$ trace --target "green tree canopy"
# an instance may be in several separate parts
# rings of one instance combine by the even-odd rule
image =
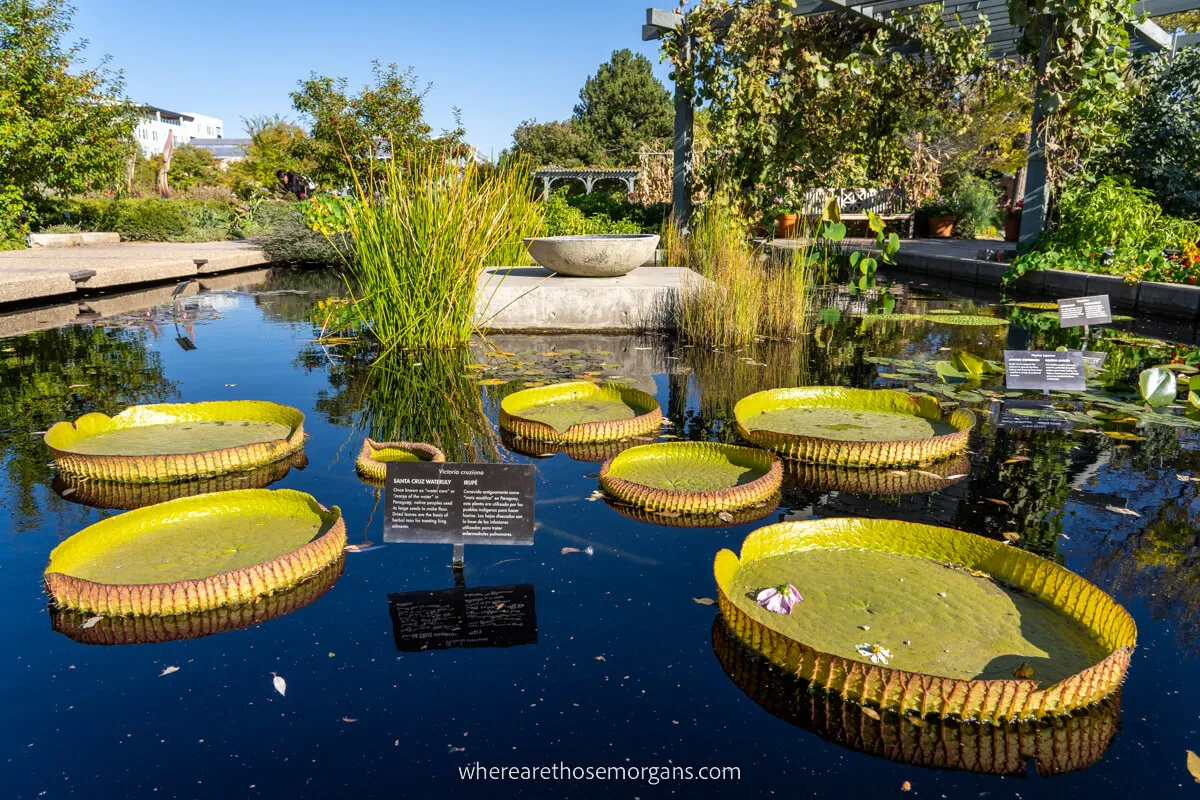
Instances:
[[[673,134],[674,110],[670,94],[654,75],[648,59],[627,49],[614,51],[608,62],[600,65],[595,75],[588,78],[580,92],[580,101],[574,108],[573,125],[597,149],[601,163],[616,166],[636,166],[639,162],[638,153],[647,148],[662,149]]]
[[[74,8],[60,0],[0,0],[0,190],[11,185],[27,196],[44,188],[68,194],[113,186],[123,174],[134,147],[132,135],[137,113],[125,99],[122,77],[107,68],[107,59],[92,69],[80,69],[78,65],[85,44],[64,45],[61,40],[70,32]]]
[[[394,63],[386,66],[373,60],[373,84],[363,87],[357,95],[350,95],[348,79],[313,75],[290,94],[293,106],[310,124],[310,136],[293,140],[290,150],[297,158],[311,163],[312,178],[325,187],[341,187],[351,184],[355,175],[377,170],[380,157],[404,158],[430,145],[451,146],[458,143],[462,134],[461,129],[433,139],[430,126],[423,119],[424,100],[429,87],[419,87],[413,69],[402,71]]]
[[[526,120],[521,123],[513,133],[513,145],[508,152],[528,156],[533,164],[540,166],[554,165],[565,168],[575,168],[587,166],[596,162],[596,148],[572,120],[540,123],[535,120]]]
[[[246,150],[246,158],[229,166],[229,173],[237,184],[249,183],[259,187],[273,187],[277,181],[276,174],[278,170],[293,171],[308,175],[312,170],[313,164],[299,155],[306,147],[307,131],[279,115],[243,118],[242,125],[251,138]]]

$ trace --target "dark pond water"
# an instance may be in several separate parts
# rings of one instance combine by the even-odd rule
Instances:
[[[906,781],[920,797],[1156,797],[1195,792],[1184,751],[1200,749],[1200,550],[1197,546],[1200,429],[1147,422],[1078,421],[1073,431],[1030,432],[998,428],[988,413],[971,444],[969,476],[935,491],[897,496],[859,495],[816,479],[791,479],[780,508],[764,521],[862,515],[941,524],[996,538],[1016,531],[1017,544],[1065,564],[1114,594],[1138,620],[1139,642],[1120,702],[1054,725],[1003,729],[875,721],[852,707],[809,695],[730,641],[713,607],[693,600],[715,597],[712,557],[763,523],[705,529],[662,527],[631,519],[595,497],[597,465],[562,455],[536,459],[538,528],[532,548],[468,547],[462,581],[468,589],[515,586],[496,596],[531,605],[537,620],[489,646],[404,653],[389,608],[389,594],[455,588],[449,546],[394,544],[347,555],[340,573],[263,609],[258,624],[222,632],[210,619],[203,638],[105,646],[86,642],[170,638],[171,631],[53,619],[40,580],[51,548],[84,526],[118,511],[90,508],[116,501],[56,482],[38,432],[56,421],[139,402],[257,398],[295,405],[307,414],[307,465],[264,477],[342,507],[352,543],[381,544],[380,495],[355,477],[353,461],[363,437],[437,439],[452,458],[529,463],[502,443],[494,427],[497,398],[521,384],[586,373],[624,376],[656,394],[672,423],[667,435],[734,441],[730,412],[736,399],[759,389],[812,383],[873,387],[911,385],[919,366],[959,349],[999,360],[1005,347],[1079,345],[1027,308],[1007,327],[948,326],[919,321],[866,323],[845,313],[799,343],[767,343],[738,353],[686,348],[662,337],[504,336],[495,341],[514,361],[480,383],[476,355],[403,355],[373,373],[367,356],[313,343],[312,306],[337,289],[330,276],[259,274],[254,285],[188,296],[182,325],[165,309],[126,308],[111,319],[0,339],[0,519],[7,534],[0,560],[2,785],[4,797],[615,797],[894,796]],[[736,767],[741,777],[716,780],[500,780],[460,778],[460,767]],[[1092,347],[1109,351],[1108,381],[1189,352],[1120,334],[1093,334]],[[891,289],[897,312],[974,306],[974,302],[901,283]],[[875,294],[838,300],[844,313],[891,309],[892,300]],[[946,399],[993,411],[994,382]],[[286,698],[273,691],[272,673],[287,679]]]

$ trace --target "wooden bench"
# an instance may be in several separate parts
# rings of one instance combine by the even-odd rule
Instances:
[[[804,196],[803,216],[819,217],[831,197],[837,199],[842,221],[867,221],[869,212],[873,212],[885,222],[899,223],[912,235],[913,212],[908,206],[906,195],[902,188],[819,188],[808,190]]]

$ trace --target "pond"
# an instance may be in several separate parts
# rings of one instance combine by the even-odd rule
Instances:
[[[1041,431],[998,426],[1002,379],[945,385],[929,365],[958,350],[1001,361],[1004,348],[1080,346],[1082,331],[1063,332],[1037,308],[1017,308],[898,280],[885,292],[832,296],[810,338],[727,351],[685,345],[667,336],[502,335],[463,354],[400,353],[372,370],[372,356],[344,343],[315,342],[314,306],[339,290],[332,275],[278,272],[184,298],[177,314],[162,305],[0,340],[0,514],[7,536],[0,562],[0,600],[7,640],[0,668],[6,797],[329,797],[348,790],[360,796],[698,797],[890,795],[907,786],[924,797],[1168,796],[1191,790],[1184,751],[1200,749],[1200,542],[1200,428],[1162,415],[1101,414],[1113,395],[1063,396]],[[714,605],[713,555],[768,522],[843,516],[897,519],[957,528],[1033,551],[1068,567],[1111,593],[1137,620],[1139,639],[1121,698],[1065,721],[1004,729],[871,718],[855,706],[814,694],[746,653],[723,626]],[[342,510],[352,548],[335,571],[254,611],[207,618],[193,626],[83,624],[50,610],[41,580],[52,547],[124,505],[169,499],[164,495],[117,496],[55,478],[40,434],[56,421],[142,402],[264,399],[301,408],[310,437],[302,457],[243,480],[306,492]],[[796,467],[787,471],[780,506],[763,520],[701,528],[653,523],[597,494],[600,451],[552,452],[507,440],[496,427],[499,399],[517,388],[579,376],[621,378],[658,398],[667,421],[664,438],[740,442],[732,416],[735,401],[758,390],[799,385],[914,387],[982,411],[965,461],[941,473],[874,474]],[[383,544],[382,491],[356,477],[354,462],[364,438],[438,442],[450,460],[532,463],[536,468],[536,541],[529,547],[467,547],[464,572],[455,574],[447,545]],[[404,613],[457,588],[484,613],[512,602],[522,611],[506,628],[419,650]],[[1111,385],[1152,364],[1186,360],[1194,331],[1163,331],[1147,338],[1141,322],[1091,332],[1090,348],[1108,353],[1104,377]],[[656,772],[636,780],[512,780],[463,774],[473,766],[736,768],[739,774],[690,781]],[[1009,318],[1009,324],[938,324],[935,309]]]

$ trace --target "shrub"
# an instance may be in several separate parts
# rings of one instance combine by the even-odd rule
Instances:
[[[601,213],[589,216],[569,202],[567,195],[567,189],[563,188],[553,193],[545,203],[545,233],[550,236],[612,234],[634,234],[641,233],[641,226],[634,222],[627,220],[615,221],[605,214]]]
[[[661,231],[671,212],[671,205],[663,203],[650,205],[635,204],[607,192],[594,192],[590,194],[568,195],[567,200],[570,205],[580,210],[589,216],[603,215],[614,221],[626,221],[636,223],[642,233],[657,233]]]
[[[968,176],[960,181],[954,194],[957,218],[955,223],[954,234],[960,238],[973,239],[985,228],[998,226],[1000,222],[997,208],[1000,198],[994,186],[990,181],[974,176]]]
[[[324,235],[316,232],[306,225],[297,209],[292,208],[281,214],[277,208],[272,210],[272,215],[276,215],[265,232],[253,238],[253,242],[263,250],[270,262],[296,266],[343,266],[345,262],[340,252],[352,258],[352,247],[343,234],[335,234],[332,240]]]
[[[100,221],[100,228],[105,231],[118,232],[124,241],[166,241],[184,234],[188,227],[188,218],[182,203],[161,199],[117,200],[108,207]]]

